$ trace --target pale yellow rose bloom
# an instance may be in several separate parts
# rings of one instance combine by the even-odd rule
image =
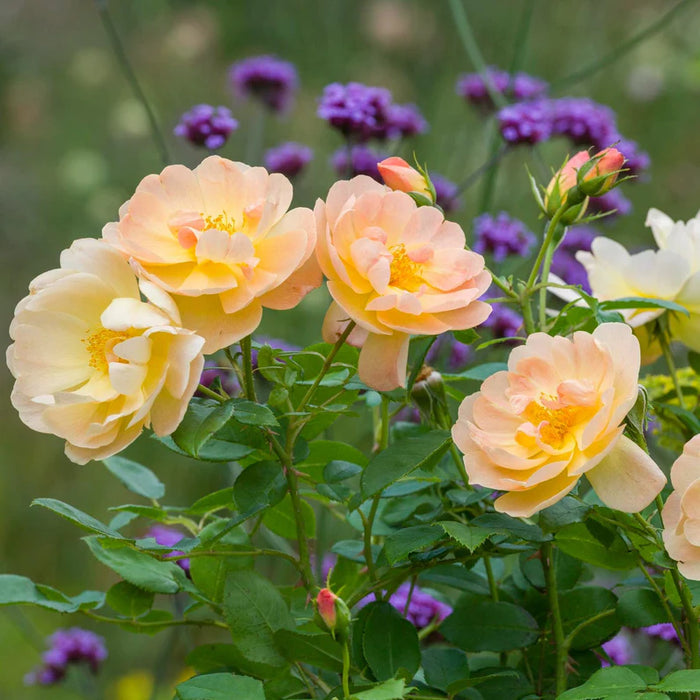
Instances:
[[[505,492],[494,503],[496,510],[515,516],[527,517],[558,501],[573,489],[584,473],[603,504],[622,511],[635,513],[648,505],[661,490],[666,480],[662,472],[646,453],[623,435],[625,417],[636,401],[640,360],[639,344],[627,324],[607,322],[591,333],[576,331],[571,339],[539,333],[530,334],[525,344],[511,351],[507,371],[498,372],[485,380],[479,392],[465,398],[460,407],[458,419],[452,431],[454,442],[464,454],[464,463],[471,483]]]
[[[602,301],[628,297],[656,298],[677,303],[688,311],[688,316],[678,312],[669,312],[669,327],[672,339],[680,341],[693,350],[700,352],[700,219],[696,218],[686,222],[675,222],[658,210],[650,209],[645,223],[651,228],[659,249],[630,254],[620,243],[604,237],[594,239],[590,252],[580,251],[575,256],[586,269],[593,296]],[[639,328],[667,312],[662,308],[654,309],[623,309],[619,312],[632,327]],[[652,344],[647,355],[651,358],[658,354],[656,344]]]
[[[79,465],[115,454],[135,440],[146,426],[162,437],[176,429],[198,384],[203,364],[203,338],[182,327],[177,307],[166,293],[144,280],[140,288],[131,268],[121,255],[104,241],[81,238],[61,254],[61,267],[38,276],[30,285],[30,294],[18,303],[9,332],[14,342],[7,350],[7,363],[16,380],[11,399],[23,422],[36,431],[54,434],[66,440],[66,455]],[[149,300],[142,302],[141,293]]]
[[[674,463],[671,470],[671,480],[674,490],[669,496],[662,510],[663,532],[663,540],[670,557],[678,562],[678,569],[687,578],[700,581],[700,435],[696,435],[686,443],[682,454]]]
[[[184,326],[192,329],[206,339],[204,352],[212,353],[237,341],[253,332],[261,321],[263,307],[275,309],[291,309],[311,290],[321,284],[322,276],[313,255],[316,238],[314,215],[308,207],[288,210],[292,199],[292,185],[286,176],[211,155],[192,171],[182,165],[167,166],[159,175],[149,175],[141,181],[132,197],[119,210],[120,221],[106,224],[102,236],[129,260],[138,276],[149,280],[171,294],[179,309]]]

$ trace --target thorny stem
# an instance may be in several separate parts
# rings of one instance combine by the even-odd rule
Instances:
[[[135,96],[145,110],[154,143],[159,153],[164,166],[166,166],[171,162],[166,142],[152,108],[142,89],[127,55],[123,44],[112,20],[107,0],[95,0],[95,4],[117,60],[125,77],[133,90]]]
[[[222,396],[208,387],[200,383],[197,390],[200,393],[219,402],[224,402],[226,399]]]
[[[252,348],[251,335],[241,339],[240,344],[242,353],[243,371],[243,388],[246,399],[253,401],[257,401],[255,389],[252,365]]]
[[[558,595],[556,576],[553,560],[553,547],[551,542],[545,542],[542,546],[542,563],[544,570],[552,618],[552,629],[554,637],[556,650],[555,674],[556,682],[556,693],[557,697],[566,690],[567,682],[567,672],[566,667],[568,655],[568,648],[564,635]]]

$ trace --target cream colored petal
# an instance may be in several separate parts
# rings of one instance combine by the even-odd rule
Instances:
[[[156,306],[168,315],[172,323],[177,326],[181,325],[180,313],[175,303],[170,295],[160,287],[149,280],[141,279],[139,282],[139,288],[148,301]]]
[[[563,474],[557,477],[524,491],[511,491],[498,498],[493,504],[496,511],[506,513],[514,517],[529,517],[560,500],[573,489],[577,482],[579,477],[570,477]]]
[[[359,378],[369,387],[379,391],[388,391],[405,385],[409,343],[410,336],[399,333],[388,335],[381,335],[370,333],[361,349],[358,367]]]
[[[659,210],[654,208],[650,208],[645,221],[645,226],[650,227],[654,236],[657,245],[660,249],[664,248],[669,235],[674,226],[674,222],[670,217]]]
[[[324,318],[322,329],[322,336],[324,341],[328,343],[334,344],[344,332],[351,319],[347,313],[335,302],[331,302]],[[347,337],[347,343],[355,347],[361,347],[367,339],[368,331],[357,324]]]
[[[328,290],[335,301],[347,314],[354,321],[365,328],[369,331],[375,333],[391,333],[390,329],[379,320],[375,312],[367,311],[366,307],[369,297],[368,295],[362,296],[356,294],[342,283],[329,280],[327,284]]]
[[[609,507],[626,512],[638,512],[650,504],[661,491],[666,481],[664,474],[648,455],[624,435],[618,441],[614,449],[594,468],[585,473],[599,498]]]
[[[111,351],[118,357],[129,362],[140,364],[146,364],[151,356],[151,342],[149,338],[144,336],[136,336],[116,344]]]
[[[312,255],[280,285],[260,297],[260,302],[264,307],[279,310],[285,310],[293,308],[311,291],[319,287],[323,280],[321,269],[315,256]]]
[[[112,385],[120,394],[131,395],[139,391],[147,373],[147,367],[141,365],[129,364],[125,363],[111,362],[109,365],[109,374]]]
[[[168,325],[170,321],[167,315],[153,305],[133,299],[119,298],[113,300],[101,315],[101,322],[103,327],[111,330],[122,331],[132,328],[147,328],[160,325]]]

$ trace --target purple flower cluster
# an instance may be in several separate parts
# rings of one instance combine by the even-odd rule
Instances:
[[[441,207],[444,213],[449,213],[461,208],[463,204],[462,200],[459,196],[459,189],[457,184],[446,178],[438,174],[429,174],[435,190],[437,205]]]
[[[497,115],[501,134],[505,141],[512,144],[536,144],[549,139],[552,134],[552,108],[551,101],[544,99],[517,103],[502,108]]]
[[[512,76],[507,72],[492,66],[486,69],[486,76],[490,82],[493,90],[515,101],[522,101],[536,99],[544,96],[548,89],[548,82],[521,72]],[[485,77],[478,73],[462,74],[457,81],[456,90],[457,94],[476,106],[492,108],[493,104]]]
[[[411,587],[409,583],[404,583],[390,597],[388,602],[403,615],[419,630],[423,629],[434,621],[442,621],[452,613],[452,607],[436,599],[428,593],[415,586],[409,602],[409,595]],[[373,601],[375,596],[370,594],[358,602],[357,606],[361,608]],[[408,610],[405,609],[408,602]]]
[[[446,333],[439,336],[426,355],[425,362],[430,365],[437,363],[446,356],[446,363],[448,371],[455,372],[461,370],[466,366],[471,359],[472,353],[472,347],[454,339],[451,335]]]
[[[642,631],[648,635],[653,637],[657,637],[666,641],[678,642],[678,636],[672,623],[660,623],[642,628]]]
[[[203,386],[210,387],[215,381],[218,378],[224,391],[231,396],[237,394],[240,390],[240,385],[233,371],[220,366],[216,360],[209,359],[205,361],[204,368],[200,377],[200,382]]]
[[[585,268],[576,260],[575,255],[578,251],[590,251],[593,239],[598,235],[598,231],[591,227],[582,225],[571,227],[568,231],[552,257],[551,272],[569,284],[574,285],[581,285],[586,293],[591,293]]]
[[[552,129],[554,134],[567,136],[574,144],[587,145],[592,145],[599,149],[606,148],[618,139],[616,125],[615,114],[609,107],[599,104],[588,98],[561,98],[552,101]]]
[[[378,182],[384,183],[376,165],[387,157],[385,154],[378,154],[373,150],[366,146],[358,145],[351,148],[348,153],[348,148],[340,148],[332,155],[330,161],[333,168],[340,177],[349,178],[359,175],[366,175],[372,178]]]
[[[239,97],[257,99],[273,112],[282,113],[290,106],[298,85],[298,77],[296,69],[293,64],[270,55],[261,55],[238,61],[231,66],[229,74],[230,80],[235,92]]]
[[[523,328],[524,321],[522,316],[509,306],[501,303],[492,303],[492,311],[490,315],[482,325],[484,327],[489,328],[494,338],[512,338],[517,337]],[[508,344],[514,344],[518,341],[512,341]]]
[[[151,538],[155,539],[156,543],[165,547],[171,547],[175,545],[186,536],[177,530],[160,524],[156,524],[151,527],[144,536],[144,538]],[[176,561],[177,565],[189,574],[190,566],[190,562],[189,558],[184,558]],[[184,555],[184,551],[174,550],[168,553],[168,556],[173,556]]]
[[[345,84],[333,83],[326,86],[320,99],[317,114],[334,128],[340,131],[347,139],[357,143],[363,143],[372,139],[383,140],[416,135],[427,130],[427,123],[415,105],[402,105],[394,104],[391,92],[385,88],[370,86],[355,82]]]
[[[474,251],[482,254],[487,253],[491,254],[496,262],[500,262],[510,255],[517,255],[523,257],[528,255],[532,246],[535,242],[535,237],[521,221],[511,217],[503,211],[495,216],[484,214],[476,218],[473,223],[474,235],[474,243],[472,247]]]
[[[238,128],[238,121],[233,118],[229,109],[225,107],[215,107],[205,104],[200,104],[183,114],[173,133],[178,136],[186,139],[195,145],[205,147],[213,150],[222,147],[226,142],[231,132]]]
[[[264,162],[267,169],[272,172],[280,173],[291,179],[300,174],[312,159],[313,155],[312,149],[305,145],[294,142],[287,142],[275,147],[267,150],[264,156]]]
[[[69,664],[86,663],[93,673],[97,672],[101,663],[107,656],[107,652],[103,638],[90,631],[75,627],[74,628],[57,630],[49,639],[50,648],[42,656],[43,665],[25,676],[25,685],[52,685],[58,683],[65,677]]]
[[[615,637],[602,644],[602,649],[605,651],[613,665],[624,665],[629,663],[632,659],[632,648],[629,640],[624,633],[618,633]],[[601,663],[601,667],[607,667],[611,665],[605,658]]]
[[[619,189],[613,189],[599,197],[593,197],[589,199],[588,213],[608,213],[607,220],[616,216],[623,216],[629,214],[632,210],[632,202],[626,197],[625,197]]]

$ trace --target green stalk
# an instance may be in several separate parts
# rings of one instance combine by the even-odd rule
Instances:
[[[507,101],[504,97],[495,87],[488,73],[487,66],[478,45],[463,5],[459,0],[449,0],[450,5],[456,28],[463,46],[470,60],[477,71],[481,75],[492,102],[499,108],[503,107],[507,105]]]
[[[496,580],[494,575],[492,566],[491,561],[489,556],[484,556],[483,558],[484,566],[486,571],[489,587],[492,599],[495,603],[499,601],[499,594]]]
[[[680,408],[684,409],[686,408],[683,393],[678,378],[674,359],[672,354],[667,333],[663,331],[659,336],[659,343],[671,377],[678,400]]]
[[[342,676],[342,683],[344,700],[349,700],[351,697],[349,685],[349,679],[350,659],[348,638],[345,638],[342,647],[342,659],[343,663]]]
[[[140,85],[109,12],[107,0],[95,0],[97,9],[116,58],[127,81],[130,85],[135,96],[145,110],[153,140],[164,166],[168,165],[171,161],[164,136],[160,128],[154,112]]]
[[[542,269],[542,282],[539,291],[539,324],[540,330],[544,331],[547,322],[546,315],[547,284],[554,252],[554,246],[550,244],[545,253]]]
[[[606,54],[579,70],[551,84],[552,91],[558,91],[569,88],[573,85],[587,78],[616,61],[634,48],[639,44],[652,36],[663,28],[679,13],[691,5],[696,0],[682,0],[657,21],[645,29],[641,31]]]
[[[242,353],[243,369],[243,384],[244,394],[247,399],[253,401],[257,401],[252,366],[252,350],[251,335],[241,339],[240,344]]]
[[[567,672],[566,667],[568,655],[568,648],[564,634],[559,602],[555,569],[553,565],[553,548],[551,542],[547,542],[542,545],[541,553],[552,617],[552,629],[554,637],[556,650],[555,672],[557,697],[567,689]]]

